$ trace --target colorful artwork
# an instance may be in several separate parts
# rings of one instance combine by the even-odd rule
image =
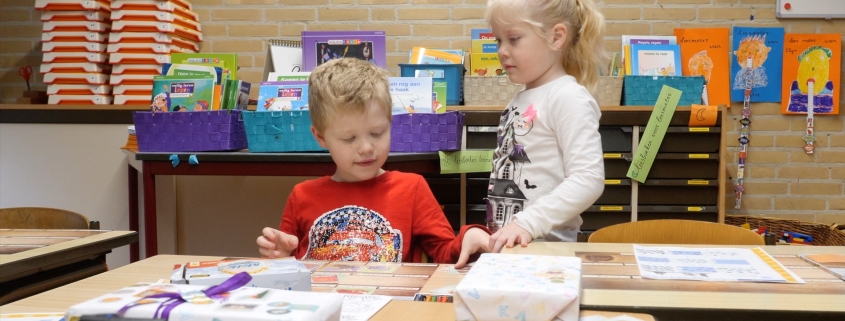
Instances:
[[[783,67],[784,73],[782,88],[782,114],[797,114],[806,113],[810,95],[808,83],[813,82],[813,114],[839,114],[840,95],[841,39],[841,34],[787,34],[785,39]]]
[[[713,106],[722,105],[730,106],[730,76],[729,45],[729,28],[700,28],[696,29],[674,29],[681,50],[682,68],[682,74],[686,76],[704,76],[704,89],[702,95],[704,104]]]
[[[750,102],[777,102],[781,101],[779,86],[781,79],[782,69],[781,69],[784,33],[783,27],[769,28],[733,27],[733,40],[734,56],[731,71],[734,76],[731,88],[731,101],[743,101],[747,82],[750,80],[752,90]],[[752,71],[749,77],[744,71],[750,58]]]
[[[391,262],[402,262],[402,232],[392,228],[387,220],[381,214],[365,208],[354,206],[346,206],[325,213],[316,220],[309,233],[309,247],[304,257],[307,260],[358,261]]]

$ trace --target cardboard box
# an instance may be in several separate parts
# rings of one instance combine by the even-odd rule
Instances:
[[[579,317],[581,264],[581,259],[576,257],[543,256],[535,255],[495,254],[484,253],[456,287],[454,298],[457,320],[554,320],[577,321]]]
[[[65,320],[77,320],[82,315],[113,314],[128,306],[122,316],[127,318],[150,319],[156,317],[162,318],[165,309],[158,309],[170,298],[148,298],[152,295],[166,295],[173,292],[194,303],[182,302],[169,311],[168,320],[192,321],[197,320],[316,320],[339,320],[342,306],[342,295],[331,293],[298,292],[245,286],[210,297],[195,296],[210,287],[202,285],[170,284],[137,284],[70,307],[65,316]]]
[[[175,270],[171,277],[171,283],[178,284],[207,285],[218,285],[238,272],[248,272],[252,277],[252,281],[246,286],[309,292],[311,288],[310,270],[300,262],[292,259],[240,259],[236,260],[194,262],[187,263]]]

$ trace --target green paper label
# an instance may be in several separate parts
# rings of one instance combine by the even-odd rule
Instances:
[[[659,97],[655,105],[644,133],[635,154],[634,159],[628,170],[627,177],[635,180],[641,183],[645,182],[656,155],[670,123],[680,98],[682,92],[669,86],[664,85],[661,90]]]
[[[447,152],[439,151],[441,174],[458,173],[483,172],[489,172],[492,170],[493,150],[473,150],[469,151],[465,150],[463,151]]]

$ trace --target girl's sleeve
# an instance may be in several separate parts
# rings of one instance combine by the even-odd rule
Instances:
[[[554,226],[558,226],[578,216],[596,201],[602,194],[604,187],[604,168],[601,144],[601,137],[598,131],[600,112],[596,102],[582,86],[574,88],[564,88],[552,96],[549,103],[558,106],[554,108],[549,108],[553,129],[563,161],[559,168],[564,172],[564,181],[549,193],[536,199],[533,204],[517,215],[516,223],[533,234],[534,238],[542,237],[548,234]]]
[[[417,176],[415,198],[413,202],[414,210],[411,236],[414,240],[411,244],[419,244],[434,263],[455,264],[459,258],[464,234],[471,228],[480,228],[490,234],[489,230],[485,227],[480,225],[464,225],[456,237],[451,226],[424,178]],[[469,260],[477,259],[476,255]]]

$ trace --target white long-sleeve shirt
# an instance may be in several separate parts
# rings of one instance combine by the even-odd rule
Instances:
[[[571,76],[565,76],[538,87],[518,92],[502,114],[497,132],[497,148],[494,153],[493,168],[488,194],[488,204],[494,221],[503,226],[516,218],[516,224],[526,229],[536,238],[542,237],[550,241],[576,241],[582,221],[580,214],[595,202],[604,190],[604,170],[600,135],[598,129],[601,111],[591,94]]]

